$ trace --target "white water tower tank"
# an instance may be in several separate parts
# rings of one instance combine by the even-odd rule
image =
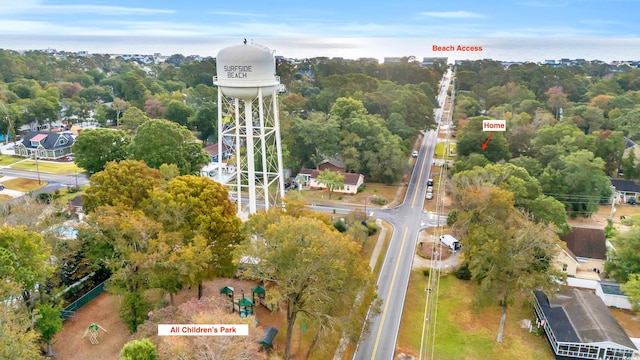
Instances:
[[[244,44],[221,49],[216,58],[217,76],[214,82],[219,88],[225,96],[247,100],[255,99],[259,94],[258,88],[262,88],[262,92],[263,96],[270,96],[279,84],[279,79],[276,75],[276,64],[274,55],[268,48],[252,44]]]

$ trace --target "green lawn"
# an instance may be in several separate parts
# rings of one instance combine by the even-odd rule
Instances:
[[[0,166],[7,166],[15,163],[21,160],[23,160],[23,158],[10,156],[6,155],[0,155]]]
[[[12,169],[19,169],[23,170],[36,171],[38,170],[42,172],[58,174],[67,174],[82,173],[84,170],[78,167],[75,163],[71,162],[67,163],[62,163],[48,162],[38,161],[37,168],[36,167],[36,162],[33,160],[28,160],[11,166]]]
[[[434,359],[450,360],[463,359],[513,359],[552,360],[554,357],[544,337],[531,334],[525,329],[520,328],[518,322],[523,319],[533,319],[533,312],[531,306],[513,305],[508,311],[503,344],[495,343],[501,310],[497,306],[474,312],[471,308],[471,301],[476,285],[470,282],[456,279],[453,275],[441,277],[437,307],[435,348],[429,348],[429,355],[433,349]],[[418,356],[424,316],[425,290],[428,286],[428,277],[423,275],[421,270],[412,271],[398,339],[398,348],[403,352]]]
[[[13,178],[3,182],[7,189],[24,192],[26,193],[32,191],[45,187],[48,183],[45,181],[38,182],[38,180],[33,179],[17,178]]]
[[[435,158],[444,159],[451,159],[457,152],[456,143],[448,142],[440,142],[435,145],[435,149],[434,152]],[[451,153],[447,153],[447,144]]]

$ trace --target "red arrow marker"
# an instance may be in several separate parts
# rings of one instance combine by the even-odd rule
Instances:
[[[488,144],[490,141],[492,137],[493,133],[490,133],[490,134],[485,143],[482,144],[482,149],[483,151],[487,148]]]

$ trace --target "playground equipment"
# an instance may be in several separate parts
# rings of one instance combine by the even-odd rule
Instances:
[[[104,332],[108,331],[99,325],[99,324],[95,323],[91,323],[88,327],[83,336],[84,339],[88,333],[90,336],[90,341],[93,345],[98,344],[98,332],[101,328]]]

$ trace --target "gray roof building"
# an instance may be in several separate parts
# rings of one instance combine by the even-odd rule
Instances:
[[[556,297],[550,298],[540,291],[534,291],[535,301],[534,306],[538,325],[543,328],[552,349],[557,359],[593,359],[626,360],[631,359],[637,348],[599,297],[590,292],[576,289],[571,289],[554,293]]]

